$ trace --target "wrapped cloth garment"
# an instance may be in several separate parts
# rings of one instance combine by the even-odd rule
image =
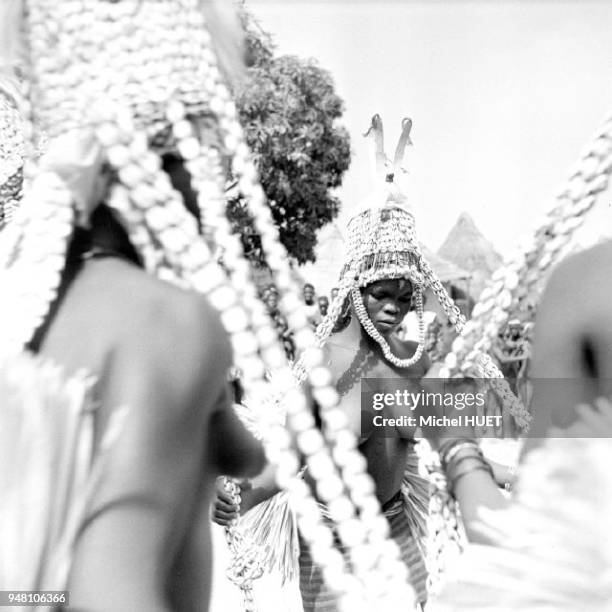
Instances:
[[[299,537],[296,517],[290,505],[287,493],[281,492],[251,509],[237,521],[237,525],[248,544],[253,545],[259,550],[259,559],[265,569],[264,577],[269,575],[280,576],[280,585],[290,584],[299,576],[304,611],[336,610],[336,596],[323,581],[320,570],[315,567],[305,544]],[[429,481],[419,475],[419,459],[413,444],[407,458],[401,490],[382,508],[390,524],[392,537],[399,545],[402,559],[409,569],[412,583],[420,602],[427,600],[426,586],[427,578],[425,554],[429,501]],[[281,403],[272,399],[263,406],[248,401],[233,405],[236,413],[246,427],[257,437],[261,437],[261,430],[269,423],[284,424],[287,415]],[[259,579],[254,581],[253,588],[256,592]],[[311,601],[316,601],[317,607],[309,607]]]
[[[27,352],[0,363],[0,489],[2,493],[0,508],[0,588],[15,590],[65,590],[75,543],[92,495],[101,476],[109,448],[117,437],[126,410],[115,411],[103,440],[94,457],[94,411],[93,394],[95,379],[83,372],[70,377],[65,377],[60,368]]]
[[[400,550],[401,558],[409,570],[410,581],[416,593],[418,601],[422,604],[427,600],[426,584],[427,580],[427,573],[425,561],[424,542],[428,502],[428,482],[420,476],[416,470],[418,460],[416,454],[410,453],[406,469],[402,489],[383,506],[383,512],[389,523],[392,538],[397,544]],[[300,586],[304,608],[304,612],[337,612],[337,597],[333,590],[324,582],[320,568],[314,564],[308,547],[300,539]]]

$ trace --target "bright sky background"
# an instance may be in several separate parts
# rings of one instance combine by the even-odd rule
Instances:
[[[503,255],[508,254],[546,208],[592,133],[612,109],[612,2],[605,0],[408,0],[392,2],[341,0],[300,1],[292,0],[248,0],[248,4],[264,28],[272,34],[280,52],[315,58],[332,74],[346,106],[344,121],[352,137],[353,162],[340,193],[345,209],[340,225],[344,226],[348,211],[368,194],[370,177],[368,143],[362,136],[375,112],[381,113],[385,124],[387,152],[393,155],[402,116],[413,117],[413,146],[406,158],[420,237],[430,248],[437,249],[461,211],[469,211],[477,225]],[[592,237],[612,233],[612,197],[608,191],[601,199],[598,211],[590,218],[587,233]]]

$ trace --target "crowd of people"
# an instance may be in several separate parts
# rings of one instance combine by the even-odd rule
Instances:
[[[530,326],[508,322],[496,355],[502,367],[517,362],[539,380],[579,380],[578,385],[537,385],[530,390],[533,424],[515,498],[509,498],[506,477],[484,456],[474,424],[458,419],[463,408],[414,406],[415,416],[440,417],[441,425],[414,424],[399,405],[387,406],[384,431],[375,426],[378,407],[363,405],[363,380],[382,398],[403,386],[416,393],[430,388],[450,366],[447,355],[462,342],[470,305],[456,303],[421,251],[406,196],[396,182],[413,122],[405,119],[392,163],[384,155],[381,117],[372,118],[378,164],[374,197],[349,220],[342,272],[329,297],[316,294],[313,284],[298,285],[270,213],[231,95],[246,73],[244,30],[232,3],[219,0],[91,0],[83,1],[12,0],[2,5],[2,95],[9,100],[11,118],[22,113],[24,140],[45,137],[40,159],[24,159],[29,172],[19,171],[19,185],[0,186],[0,248],[0,591],[21,592],[22,608],[106,611],[209,610],[214,559],[212,522],[222,528],[229,552],[228,576],[240,592],[239,608],[316,612],[387,610],[608,610],[611,603],[607,510],[611,505],[608,446],[587,439],[612,435],[610,334],[612,329],[605,280],[612,263],[609,243],[563,262],[552,276],[539,308],[532,348]],[[273,281],[260,290],[226,215],[224,191],[230,172],[249,207]],[[432,588],[430,558],[446,529],[462,540],[467,552],[438,595]],[[476,346],[471,354],[475,370],[448,383],[454,399],[472,390],[485,358]],[[278,592],[293,581],[292,603],[274,603],[273,593],[255,593],[255,583],[277,572]],[[439,303],[441,318],[428,335],[423,313],[426,291]],[[450,507],[438,508],[442,522],[433,527],[435,488],[460,509],[460,523]],[[436,458],[437,476],[428,481],[419,465],[425,444]],[[409,312],[417,319],[418,340],[405,340],[400,330]],[[213,606],[230,610],[227,602],[213,593]],[[575,498],[557,505],[565,485]],[[568,285],[583,299],[569,303]]]
[[[292,362],[295,358],[296,349],[292,331],[290,329],[286,317],[280,312],[278,302],[279,297],[277,288],[272,284],[263,288],[260,292],[260,298],[265,303],[267,310],[275,325],[287,356]],[[323,295],[317,295],[314,286],[309,283],[305,283],[302,288],[302,295],[304,307],[308,322],[315,331],[327,314],[330,302],[329,296]],[[332,288],[332,300],[334,295],[335,290],[337,294],[337,288]]]

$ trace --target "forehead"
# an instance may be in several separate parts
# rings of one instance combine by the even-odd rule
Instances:
[[[382,289],[395,292],[408,292],[412,291],[412,284],[410,280],[401,278],[403,279],[384,279],[371,283],[366,286],[366,290],[370,291],[378,289],[382,290]]]

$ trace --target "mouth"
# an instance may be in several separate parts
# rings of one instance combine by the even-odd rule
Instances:
[[[398,321],[388,321],[382,320],[384,321],[377,321],[377,326],[381,326],[385,329],[391,329],[397,326],[398,325]]]

